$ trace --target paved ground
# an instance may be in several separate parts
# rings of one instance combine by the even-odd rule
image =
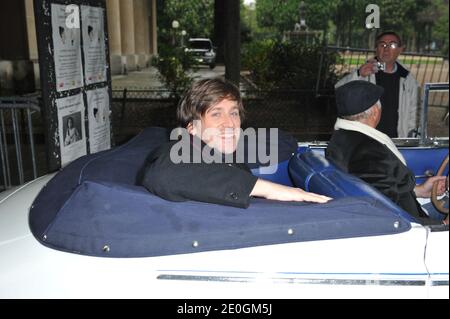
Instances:
[[[447,104],[447,107],[431,107],[429,110],[428,128],[427,126],[428,136],[444,136],[449,137],[449,121],[448,114],[449,110]]]
[[[151,67],[140,71],[136,71],[130,72],[126,75],[112,75],[112,86],[113,90],[124,89],[124,88],[133,89],[157,89],[164,88],[158,77],[158,72],[155,68]]]
[[[164,86],[159,79],[157,69],[153,67],[149,67],[140,71],[136,71],[130,72],[126,75],[118,75],[112,76],[112,86],[113,90],[118,90],[126,88],[129,89],[150,90],[159,89],[164,89]],[[195,74],[191,74],[195,79],[210,78],[224,76],[225,72],[225,67],[221,65],[217,65],[212,71],[208,66],[201,66]]]

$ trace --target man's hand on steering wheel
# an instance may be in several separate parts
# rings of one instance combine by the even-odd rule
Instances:
[[[437,195],[440,196],[444,194],[446,188],[446,184],[445,182],[447,177],[445,176],[434,176],[429,178],[422,184],[416,186],[414,190],[417,197],[422,198],[430,198],[432,190],[434,183],[438,182],[437,191]]]
[[[436,209],[440,212],[445,214],[449,214],[448,199],[449,201],[448,195],[449,189],[448,172],[446,177],[444,175],[445,184],[444,191],[447,195],[440,199],[437,197],[443,194],[440,194],[440,188],[441,186],[437,183],[434,184],[431,191],[431,200]],[[437,173],[437,176],[443,176],[446,167],[448,171],[449,155],[443,160]],[[449,220],[449,216],[447,216],[444,223],[448,225]]]

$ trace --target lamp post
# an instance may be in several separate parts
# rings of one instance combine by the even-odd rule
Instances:
[[[307,28],[306,24],[305,13],[305,2],[303,1],[301,1],[299,5],[299,17],[300,29],[305,29]]]
[[[173,34],[172,35],[172,43],[175,47],[176,43],[176,31],[179,27],[180,25],[178,21],[177,20],[173,20],[172,23]]]
[[[186,30],[182,30],[181,33],[181,47],[184,47],[184,37],[185,37],[187,33]]]

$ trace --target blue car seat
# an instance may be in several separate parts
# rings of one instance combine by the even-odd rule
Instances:
[[[398,215],[410,221],[415,221],[413,217],[406,212],[377,190],[357,177],[342,171],[338,168],[322,155],[309,150],[302,153],[296,154],[291,160],[289,164],[289,173],[294,185],[308,191],[328,196],[333,198],[354,197],[369,197],[380,201]]]

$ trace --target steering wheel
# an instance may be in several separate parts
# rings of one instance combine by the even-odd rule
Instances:
[[[431,200],[436,209],[442,213],[447,214],[449,214],[448,202],[449,198],[449,178],[447,173],[446,185],[445,189],[446,188],[444,197],[438,200],[437,198],[438,196],[437,192],[438,186],[438,182],[434,182],[431,193]],[[448,165],[449,161],[449,155],[447,155],[447,156],[443,161],[440,166],[436,176],[442,176],[445,169]]]

